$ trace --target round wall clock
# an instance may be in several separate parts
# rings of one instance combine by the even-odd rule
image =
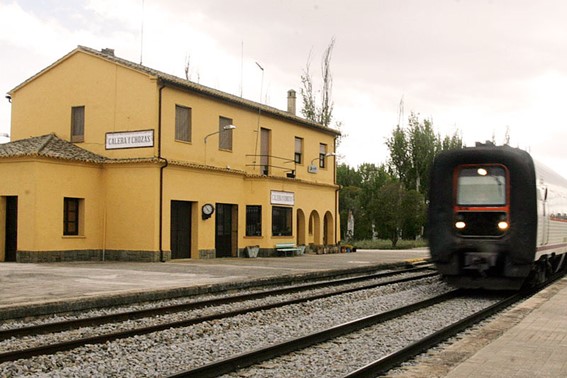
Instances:
[[[212,215],[214,211],[214,207],[212,204],[208,203],[202,206],[202,215],[203,219],[208,219]]]

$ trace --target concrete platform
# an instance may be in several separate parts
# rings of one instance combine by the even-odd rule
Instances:
[[[502,334],[492,341],[451,370],[446,376],[452,378],[500,378],[567,377],[567,277],[563,279],[499,317],[489,324],[483,332],[487,335]]]
[[[160,299],[226,289],[236,289],[249,286],[253,281],[260,280],[284,281],[307,275],[315,275],[337,270],[353,269],[379,265],[399,263],[405,260],[429,258],[428,249],[407,250],[360,250],[355,253],[320,255],[306,255],[276,258],[223,258],[207,260],[174,260],[164,263],[85,262],[30,264],[0,263],[0,320],[17,316],[26,316],[147,300]]]

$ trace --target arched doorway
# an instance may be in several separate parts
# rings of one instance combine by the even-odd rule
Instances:
[[[317,245],[321,245],[321,224],[320,217],[317,211],[313,210],[310,215],[309,222],[309,239],[313,244]]]
[[[327,211],[325,214],[324,218],[323,229],[323,244],[326,245],[332,245],[336,244],[335,241],[335,233],[333,217],[331,212]]]

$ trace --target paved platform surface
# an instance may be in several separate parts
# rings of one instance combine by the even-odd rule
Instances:
[[[299,256],[275,258],[228,258],[204,260],[174,260],[164,263],[97,262],[46,263],[42,264],[0,263],[0,319],[10,317],[13,313],[32,315],[53,311],[70,310],[103,305],[105,300],[110,304],[117,304],[121,302],[158,299],[173,296],[177,293],[181,295],[207,291],[214,287],[221,289],[226,285],[236,288],[256,280],[265,280],[313,274],[336,270],[350,269],[396,263],[406,260],[429,258],[429,253],[427,249],[389,251],[385,250],[360,250],[354,253],[320,255],[308,254]]]
[[[450,371],[446,376],[452,378],[495,378],[506,377],[510,378],[559,377],[567,377],[567,277],[557,282],[513,309],[503,316],[488,325],[488,333],[496,332],[500,329],[505,329],[504,333]]]

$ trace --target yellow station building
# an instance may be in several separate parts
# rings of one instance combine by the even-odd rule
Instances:
[[[288,109],[283,111],[213,89],[116,57],[111,49],[96,50],[80,46],[9,92],[12,104],[11,142],[0,146],[0,261],[37,262],[90,260],[159,261],[188,258],[196,259],[244,256],[251,246],[259,246],[259,256],[274,256],[278,244],[287,243],[314,249],[336,247],[339,233],[338,204],[334,154],[337,131],[295,116],[295,91],[288,91]]]

